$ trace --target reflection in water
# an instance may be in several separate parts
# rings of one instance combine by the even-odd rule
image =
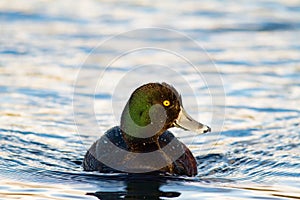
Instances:
[[[94,193],[87,193],[87,195],[97,196],[96,197],[102,200],[110,200],[125,199],[132,200],[147,199],[156,200],[160,199],[164,197],[170,198],[179,197],[181,193],[175,191],[165,192],[160,189],[163,184],[167,181],[163,180],[151,179],[145,177],[143,174],[144,178],[141,176],[140,178],[136,179],[139,175],[128,179],[124,181],[125,186],[125,190],[123,191],[98,191]],[[143,178],[144,180],[141,179]]]

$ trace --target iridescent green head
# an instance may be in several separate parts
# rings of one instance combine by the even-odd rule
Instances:
[[[176,126],[184,129],[185,130],[190,130],[199,133],[209,132],[210,128],[192,119],[186,112],[183,107],[181,97],[175,88],[165,83],[148,83],[136,89],[131,96],[124,109],[121,119],[121,130],[125,133],[126,137],[132,140],[136,138],[151,138],[155,140],[165,131],[169,128]]]

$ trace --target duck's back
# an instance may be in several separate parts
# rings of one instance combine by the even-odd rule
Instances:
[[[108,173],[121,172],[104,164],[105,160],[114,166],[122,165],[125,158],[121,158],[118,153],[120,152],[116,146],[124,150],[128,151],[128,147],[123,137],[119,125],[110,129],[99,139],[93,144],[87,152],[84,158],[83,165],[83,169],[86,171],[98,171],[104,173]],[[197,174],[197,168],[196,161],[189,149],[174,136],[170,131],[166,131],[160,136],[159,141],[161,147],[163,147],[173,140],[177,141],[183,149],[184,154],[180,156],[177,160],[172,163],[173,167],[173,173],[180,175],[186,175],[191,176]],[[165,170],[168,168],[163,168],[158,172],[170,172]]]
[[[119,126],[115,126],[107,131],[104,135],[95,142],[93,144],[90,148],[85,155],[83,163],[83,169],[86,171],[97,171],[105,173],[118,172],[118,171],[100,162],[108,158],[113,159],[114,159],[114,152],[116,148],[112,149],[111,143],[122,149],[127,150],[128,148],[121,134],[122,134]]]

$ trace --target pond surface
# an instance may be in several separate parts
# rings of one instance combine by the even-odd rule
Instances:
[[[94,0],[76,1],[21,1],[0,1],[0,146],[0,199],[98,199],[175,199],[300,199],[300,39],[300,2],[279,0],[229,1],[212,0],[198,1],[98,1]],[[81,164],[87,148],[109,128],[118,124],[118,117],[130,94],[136,86],[154,79],[170,82],[180,91],[185,105],[190,114],[202,122],[212,126],[212,133],[199,136],[177,129],[171,129],[192,151],[198,162],[198,175],[194,177],[162,176],[88,173],[82,171]],[[111,63],[108,69],[105,60],[119,55],[119,49],[140,43],[144,47],[163,44],[168,47],[176,47],[181,55],[191,55],[194,65],[200,66],[201,75],[195,73],[193,68],[166,53],[156,50],[134,52]],[[117,40],[109,40],[111,36],[135,29],[153,26],[174,29],[193,39],[208,52],[200,53],[177,34],[160,34],[154,39],[151,31],[147,34],[142,34]],[[91,74],[96,74],[107,68],[95,91],[89,91]],[[225,99],[216,104],[212,101],[211,96],[224,89],[225,94],[218,94]],[[84,82],[76,82],[82,66],[88,72]],[[217,80],[220,76],[223,85],[211,85],[208,79]],[[75,82],[80,90],[79,97],[73,99]],[[99,131],[90,131],[96,119]],[[92,96],[95,105],[86,104]],[[154,63],[158,61],[155,66],[137,67]],[[82,108],[74,112],[74,105]],[[219,116],[211,113],[219,109]],[[108,40],[107,45],[98,45]],[[220,109],[225,105],[225,113]],[[93,115],[88,111],[93,108]]]

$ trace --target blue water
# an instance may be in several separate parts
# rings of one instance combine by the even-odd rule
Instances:
[[[300,49],[300,3],[296,1],[220,1],[216,0],[198,1],[99,1],[95,0],[75,1],[4,1],[0,2],[0,142],[0,199],[98,199],[176,199],[300,199]],[[88,173],[82,171],[81,163],[87,148],[109,128],[118,124],[120,112],[130,94],[136,86],[152,80],[162,80],[171,83],[181,92],[185,107],[192,116],[207,124],[212,126],[213,133],[199,136],[176,129],[171,129],[192,151],[198,162],[198,175],[194,177],[163,176]],[[170,50],[178,50],[178,56],[158,49],[147,49],[135,51],[119,57],[122,50],[139,45],[145,47],[162,46]],[[158,31],[149,30],[124,34],[125,32],[144,27],[156,27],[169,28]],[[187,64],[180,55],[186,55],[201,72],[196,74],[193,67]],[[91,83],[105,68],[105,74],[98,79],[97,87],[90,88]],[[183,35],[188,36],[199,44],[195,46]],[[110,38],[120,32],[122,37],[115,39]],[[106,60],[114,60],[108,67]],[[74,95],[74,87],[80,88]],[[212,101],[215,95],[219,101]],[[206,49],[199,52],[200,46]],[[92,97],[93,104],[88,103]],[[81,74],[84,78],[78,81]]]

